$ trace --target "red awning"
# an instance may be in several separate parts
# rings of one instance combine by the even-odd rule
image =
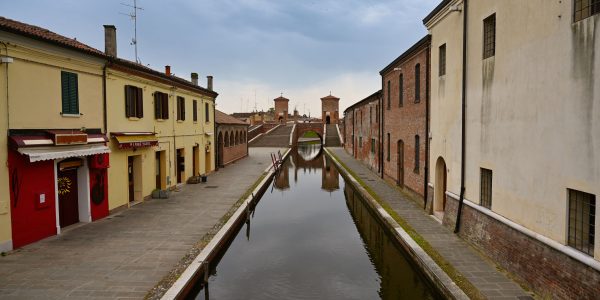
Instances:
[[[158,144],[158,140],[154,132],[119,132],[117,133],[112,133],[112,135],[117,141],[120,149],[124,149],[139,148],[157,146]]]

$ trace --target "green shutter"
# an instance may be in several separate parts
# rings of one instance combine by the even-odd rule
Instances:
[[[162,118],[166,120],[167,119],[169,119],[169,114],[170,116],[169,109],[168,95],[164,93],[161,93],[162,114]]]
[[[157,92],[155,92],[154,95],[154,103],[155,115],[155,119],[161,119],[162,117],[161,110],[160,112],[161,106],[162,108],[160,94]]]
[[[130,99],[131,97],[129,87],[127,84],[125,87],[125,114],[127,118],[131,117],[131,103]]]
[[[143,89],[138,87],[136,87],[136,116],[139,118],[143,118]]]
[[[77,74],[64,71],[62,71],[61,74],[62,105],[62,114],[79,114],[78,95],[78,78]]]

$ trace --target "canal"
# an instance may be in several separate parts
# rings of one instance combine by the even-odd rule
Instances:
[[[251,216],[231,242],[228,248],[221,253],[206,283],[198,285],[190,298],[207,299],[439,299],[439,295],[409,261],[401,248],[374,216],[350,185],[346,184],[332,162],[328,160],[322,152],[319,144],[300,144],[297,151],[293,151],[256,206]]]

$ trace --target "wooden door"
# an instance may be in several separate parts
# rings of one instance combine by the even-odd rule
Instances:
[[[206,174],[210,173],[211,169],[211,152],[209,151],[210,152],[206,152],[205,157],[205,174]]]
[[[129,156],[131,157],[128,157],[128,186],[129,198],[129,202],[133,202],[135,200],[134,193],[134,163],[134,157]]]
[[[176,164],[177,168],[176,167],[177,177],[177,183],[182,183],[183,178],[182,173],[184,172],[185,168],[185,163],[182,151],[182,149],[177,149],[177,160]]]
[[[199,174],[199,169],[198,165],[199,165],[198,161],[199,157],[199,146],[194,146],[193,149],[193,168],[193,172],[192,176],[198,176]]]
[[[58,183],[59,205],[59,219],[60,227],[62,228],[79,222],[78,199],[77,169],[75,168],[63,170],[58,172]]]
[[[397,144],[397,173],[398,171],[397,178],[397,183],[398,185],[403,187],[404,185],[404,144],[402,140],[399,140]]]
[[[159,151],[155,152],[155,156],[156,180],[156,189],[161,189],[162,187],[161,182],[162,182],[161,178],[162,176],[161,171],[162,173],[161,166],[161,153],[162,152]]]

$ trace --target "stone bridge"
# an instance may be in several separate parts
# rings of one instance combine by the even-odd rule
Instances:
[[[321,122],[312,122],[310,123],[299,123],[295,124],[295,128],[293,133],[291,146],[296,147],[298,143],[298,139],[302,137],[306,132],[312,131],[316,133],[321,140],[322,145],[324,141],[324,124]]]

